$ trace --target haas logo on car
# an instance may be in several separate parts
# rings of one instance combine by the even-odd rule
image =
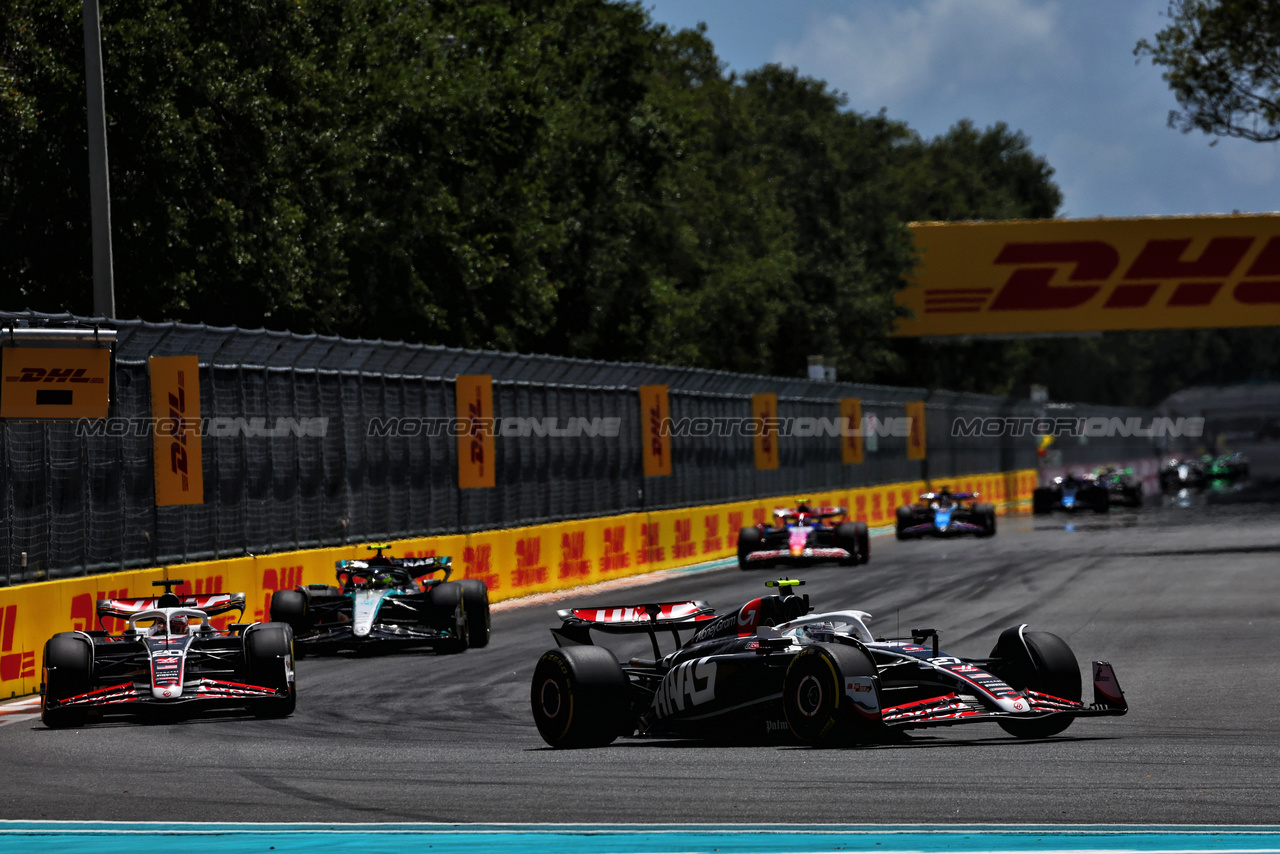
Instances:
[[[666,674],[654,698],[653,707],[660,717],[666,717],[690,707],[699,705],[714,699],[717,664],[706,657],[678,665]]]

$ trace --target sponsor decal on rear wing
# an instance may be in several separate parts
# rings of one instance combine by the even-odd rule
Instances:
[[[695,600],[681,602],[655,603],[620,606],[587,606],[557,611],[557,615],[562,621],[562,626],[551,630],[559,645],[591,645],[590,631],[594,630],[612,634],[650,634],[657,652],[656,631],[670,631],[678,639],[680,630],[697,628],[716,618],[715,611],[702,601]]]
[[[687,601],[685,602],[659,603],[621,606],[590,606],[558,611],[557,615],[563,620],[620,625],[630,623],[650,627],[656,623],[689,622],[711,619],[715,612],[702,601]]]
[[[214,616],[233,611],[238,611],[243,614],[246,604],[245,594],[239,592],[179,597],[179,606],[199,610],[210,616]],[[127,620],[131,616],[140,612],[158,608],[159,598],[131,598],[101,599],[97,601],[96,609],[99,620],[109,617]]]

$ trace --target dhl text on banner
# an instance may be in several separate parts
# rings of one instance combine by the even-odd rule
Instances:
[[[1280,326],[1280,214],[1230,216],[916,224],[910,227],[921,259],[914,281],[897,295],[899,304],[913,311],[914,317],[900,321],[895,334],[903,336],[938,336],[1257,326]]]
[[[0,417],[18,419],[100,419],[108,416],[111,352],[102,348],[49,348],[18,346],[2,346],[0,352]]]
[[[755,468],[759,470],[770,470],[777,469],[779,464],[778,435],[779,431],[777,395],[773,393],[752,394],[753,435]]]
[[[171,357],[153,357],[149,359],[154,442],[155,502],[157,506],[200,504],[204,502],[198,356],[175,356]]]
[[[672,473],[670,432],[667,428],[670,417],[667,385],[642,385],[639,390],[641,415],[641,435],[643,439],[643,471],[645,477],[666,476]]]
[[[467,425],[466,429],[459,431],[457,446],[460,488],[477,488],[492,487],[496,484],[495,467],[495,451],[492,379],[490,375],[459,375],[456,379],[456,416],[461,424]]]

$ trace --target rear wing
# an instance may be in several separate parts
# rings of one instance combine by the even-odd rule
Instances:
[[[680,630],[696,630],[715,618],[715,611],[700,599],[677,602],[636,604],[623,606],[586,606],[556,611],[563,624],[551,630],[558,646],[592,644],[591,634],[592,630],[612,634],[647,634],[651,636],[656,656],[657,644],[656,634],[660,631],[671,631],[678,645]]]
[[[793,508],[775,508],[772,512],[775,519],[780,519],[803,516],[823,519],[849,515],[846,507],[822,506],[803,511]]]
[[[245,594],[241,592],[176,597],[178,602],[170,607],[182,607],[197,610],[211,617],[237,610],[242,616],[246,606]],[[114,618],[126,620],[144,611],[153,610],[159,607],[159,596],[146,598],[97,599],[96,611],[100,624],[104,618]]]
[[[339,580],[345,584],[347,579],[352,576],[362,576],[362,571],[404,569],[415,579],[438,572],[443,572],[446,581],[453,572],[450,556],[433,556],[417,558],[387,558],[380,555],[367,560],[340,560],[335,563],[336,574]]]

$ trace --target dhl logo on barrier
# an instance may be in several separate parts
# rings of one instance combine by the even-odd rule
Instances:
[[[1059,332],[1280,325],[1280,215],[1119,220],[1035,221],[992,223],[922,224],[911,226],[921,259],[915,282],[899,294],[899,302],[914,312],[914,319],[901,321],[896,334],[903,336]]]

